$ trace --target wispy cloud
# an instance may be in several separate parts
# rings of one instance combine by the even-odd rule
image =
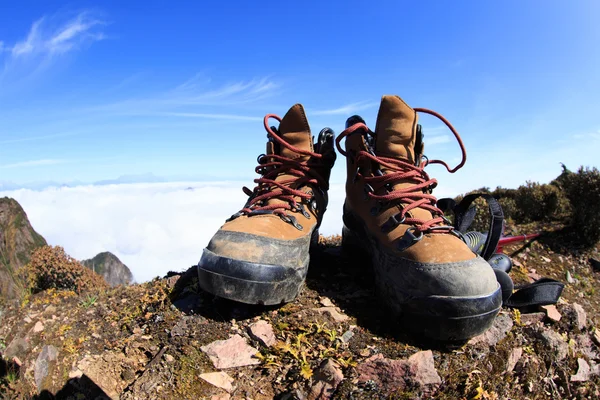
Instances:
[[[341,107],[333,109],[321,110],[315,110],[310,112],[311,115],[345,115],[354,113],[368,109],[373,107],[378,104],[373,102],[368,102],[362,101],[364,102],[357,102],[345,105]]]
[[[0,165],[1,170],[2,169],[16,168],[33,167],[44,166],[60,164],[68,162],[67,160],[55,159],[41,159],[39,160],[33,160],[14,163],[10,164]]]
[[[3,57],[3,64],[0,69],[0,86],[4,85],[4,82],[13,82],[22,80],[50,66],[60,55],[77,50],[92,43],[107,38],[100,28],[107,23],[90,11],[83,11],[70,18],[62,14],[44,16],[32,23],[28,33],[23,39],[17,41],[12,45],[6,42],[0,42],[0,51],[7,54]]]
[[[142,97],[136,97],[96,106],[89,107],[83,110],[92,113],[131,116],[154,116],[195,118],[222,119],[256,120],[256,117],[228,113],[214,112],[215,108],[241,107],[245,105],[254,104],[264,99],[274,96],[280,87],[277,83],[268,78],[259,78],[247,81],[234,82],[215,87],[210,84],[210,80],[197,76],[177,86],[173,89],[152,94],[147,94]]]
[[[52,24],[50,17],[42,17],[33,23],[26,38],[14,44],[11,49],[11,53],[12,57],[22,57],[28,55],[42,53],[49,54],[64,53],[75,49],[84,44],[104,39],[105,37],[104,33],[95,28],[105,25],[105,22],[97,18],[90,12],[86,11],[80,13],[73,18],[57,26]]]

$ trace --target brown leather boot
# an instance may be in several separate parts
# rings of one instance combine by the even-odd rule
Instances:
[[[265,117],[264,125],[269,137],[266,154],[259,156],[256,171],[262,176],[254,181],[258,185],[252,190],[243,188],[249,198],[243,209],[229,218],[213,237],[204,251],[198,266],[200,288],[217,296],[249,304],[273,305],[291,301],[297,296],[306,276],[309,263],[309,247],[318,241],[318,229],[327,205],[327,194],[330,172],[336,157],[333,145],[334,133],[329,127],[322,130],[315,145],[302,105],[296,103],[282,119],[270,114]],[[270,117],[280,121],[278,129],[268,125]]]
[[[464,164],[466,156],[462,142],[453,127],[437,113],[423,109],[413,109],[397,96],[383,96],[374,133],[359,116],[349,118],[346,129],[336,140],[338,151],[347,157],[347,178],[344,211],[343,245],[345,250],[362,249],[371,257],[378,292],[397,314],[402,316],[407,328],[435,339],[446,340],[462,340],[480,334],[491,325],[501,306],[501,292],[493,271],[486,261],[472,252],[436,205],[437,199],[431,194],[438,181],[429,177],[423,169],[427,164],[438,163],[445,165],[450,172],[454,172]],[[421,128],[417,123],[417,111],[436,115],[451,129],[460,144],[463,155],[462,163],[452,170],[441,160],[423,161],[423,146]],[[338,142],[346,137],[344,152]]]

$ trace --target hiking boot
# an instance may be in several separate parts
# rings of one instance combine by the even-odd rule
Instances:
[[[262,176],[254,181],[257,185],[253,190],[242,188],[249,198],[242,210],[231,216],[212,238],[204,250],[198,266],[199,284],[202,289],[217,296],[249,304],[275,305],[291,301],[297,296],[306,276],[309,263],[309,246],[318,242],[318,230],[328,202],[327,192],[330,173],[336,157],[333,145],[334,133],[328,127],[321,131],[315,144],[302,105],[296,103],[283,118],[269,114],[263,119],[268,138],[266,154],[259,155],[256,172]],[[279,122],[279,128],[268,126],[271,117]]]
[[[437,199],[431,194],[438,181],[429,177],[424,168],[427,164],[442,163],[451,172],[458,170],[467,159],[462,141],[452,126],[440,115],[427,109],[413,109],[397,96],[383,96],[374,133],[369,129],[362,118],[355,116],[348,119],[345,131],[338,136],[336,143],[339,152],[347,157],[346,197],[343,214],[343,247],[346,252],[358,249],[366,252],[372,262],[377,289],[383,299],[412,331],[437,340],[463,340],[484,332],[492,323],[502,304],[502,295],[494,273],[487,262],[471,250],[436,205]],[[423,135],[417,121],[417,111],[437,116],[451,129],[461,146],[463,161],[451,170],[443,161],[426,159],[423,155]],[[345,152],[340,145],[340,140],[345,138]]]

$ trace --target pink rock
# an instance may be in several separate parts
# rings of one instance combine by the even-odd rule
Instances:
[[[274,333],[273,328],[269,323],[263,320],[260,320],[249,326],[249,332],[251,336],[255,339],[259,341],[265,346],[269,347],[275,344],[277,340]]]
[[[328,315],[336,322],[343,322],[349,319],[349,317],[348,316],[344,314],[339,312],[336,308],[337,307],[322,307],[316,309],[318,312],[327,314]]]
[[[378,385],[378,388],[383,394],[388,395],[399,390],[403,390],[408,387],[418,387],[422,393],[427,396],[435,392],[441,383],[441,379],[436,370],[434,364],[432,351],[428,350],[416,353],[407,360],[392,360],[385,358],[380,353],[369,358],[363,363],[357,367],[358,381],[363,383],[372,380]]]
[[[206,381],[212,385],[222,389],[228,392],[230,392],[234,389],[232,384],[234,380],[227,373],[223,372],[212,372],[210,373],[205,373],[200,375],[200,378]]]
[[[580,358],[579,357],[577,361],[578,363],[578,370],[576,374],[571,376],[570,379],[571,382],[584,382],[589,380],[590,378],[591,373],[591,369],[589,365],[584,359]]]
[[[250,346],[242,336],[238,335],[234,335],[229,339],[215,341],[205,346],[201,346],[201,350],[207,354],[216,368],[221,369],[260,364],[260,361],[255,356],[258,352],[258,350]]]
[[[312,377],[314,383],[309,392],[308,397],[309,400],[322,400],[331,398],[337,387],[344,378],[344,376],[339,365],[334,360],[328,359],[323,361]]]
[[[587,316],[585,311],[582,306],[576,303],[573,303],[572,306],[576,318],[575,319],[579,330],[583,330],[587,325]]]
[[[44,330],[44,326],[42,322],[38,320],[32,329],[33,333],[38,333],[43,331]]]
[[[505,338],[507,334],[513,327],[513,322],[511,317],[506,314],[499,314],[494,321],[493,325],[485,332],[482,334],[473,338],[469,342],[469,344],[473,345],[481,343],[485,344],[491,347],[496,345],[499,341]]]
[[[544,312],[534,312],[536,313],[531,313],[521,314],[520,319],[522,324],[527,326],[528,325],[534,324],[540,322],[541,322],[545,319],[546,315]]]
[[[561,314],[558,311],[555,305],[547,305],[545,306],[541,306],[541,308],[545,310],[546,314],[551,321],[559,322],[561,318]]]
[[[507,361],[506,372],[512,372],[517,363],[520,359],[522,355],[523,351],[522,347],[518,347],[513,349],[510,354]]]

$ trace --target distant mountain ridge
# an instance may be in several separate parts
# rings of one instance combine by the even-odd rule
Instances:
[[[18,275],[18,271],[29,262],[32,252],[38,248],[47,245],[46,240],[33,229],[25,212],[18,202],[11,198],[5,197],[0,199],[0,299],[15,299],[19,294],[19,289],[21,285]]]
[[[133,283],[133,276],[129,268],[118,259],[120,258],[109,252],[104,252],[97,254],[93,259],[83,260],[81,263],[86,267],[103,276],[107,283],[112,286],[123,285],[127,285]]]

